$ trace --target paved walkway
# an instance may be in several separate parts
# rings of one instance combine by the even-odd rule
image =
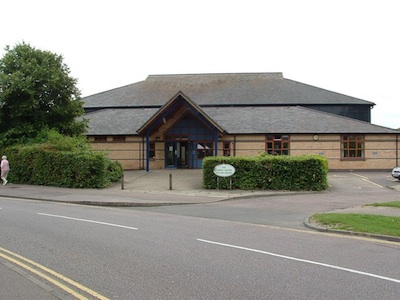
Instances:
[[[195,169],[187,170],[174,169],[172,170],[154,170],[147,172],[143,170],[125,172],[123,182],[114,183],[110,187],[103,189],[79,189],[26,185],[9,183],[4,186],[0,186],[0,197],[9,197],[72,203],[80,204],[104,206],[151,206],[185,204],[207,203],[239,198],[265,197],[286,194],[301,194],[301,192],[261,191],[226,190],[207,190],[202,187],[202,170]],[[349,213],[364,213],[400,216],[400,209],[364,206],[356,206],[334,212]]]
[[[151,172],[141,171],[125,171],[123,182],[114,183],[110,187],[103,189],[79,189],[26,185],[9,183],[5,186],[0,186],[0,197],[15,197],[36,200],[42,200],[104,206],[147,206],[202,203],[214,202],[239,197],[248,197],[271,196],[283,193],[272,191],[259,191],[255,192],[251,191],[231,190],[208,190],[202,188],[202,174],[201,170],[156,170]]]

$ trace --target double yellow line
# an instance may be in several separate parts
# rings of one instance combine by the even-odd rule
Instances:
[[[109,299],[96,292],[66,277],[48,268],[37,263],[22,256],[0,247],[0,256],[6,260],[14,264],[19,266],[53,284],[58,287],[77,298],[82,300],[89,299],[96,299],[105,300]],[[87,293],[85,294],[90,296],[85,296],[82,292]]]

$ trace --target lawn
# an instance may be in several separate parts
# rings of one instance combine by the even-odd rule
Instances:
[[[310,221],[324,226],[330,229],[337,230],[342,230],[359,232],[377,234],[400,237],[400,217],[383,216],[379,215],[357,214],[349,214],[328,213],[324,214],[316,214],[311,217]],[[380,206],[400,208],[400,201],[393,201],[395,202],[377,203],[370,204],[370,206]]]

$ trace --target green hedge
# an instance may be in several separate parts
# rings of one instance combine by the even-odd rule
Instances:
[[[112,162],[105,153],[92,151],[87,149],[70,151],[64,151],[56,150],[51,146],[45,144],[35,145],[15,146],[3,149],[2,154],[7,156],[10,163],[10,168],[9,181],[13,183],[52,186],[74,188],[101,188],[106,187],[112,182],[118,181],[122,176],[123,169],[119,162]]]
[[[232,180],[232,189],[253,190],[278,190],[301,191],[318,191],[325,190],[328,186],[327,178],[328,168],[328,163],[326,157],[314,155],[300,156],[273,156],[263,155],[255,157],[206,157],[203,161],[203,186],[208,189],[229,189],[231,180]],[[220,177],[217,181],[217,177],[213,172],[215,166],[224,163],[229,164],[234,167],[236,171],[232,178],[226,177]]]

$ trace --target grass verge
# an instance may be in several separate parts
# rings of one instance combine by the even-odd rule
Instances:
[[[368,204],[367,206],[383,207],[387,207],[400,208],[400,201],[394,201],[390,202],[376,203]]]
[[[310,219],[311,222],[323,225],[330,229],[337,230],[342,230],[359,232],[377,234],[400,237],[400,217],[393,217],[376,215],[356,214],[346,214],[328,213],[326,214],[317,214],[313,215]]]

